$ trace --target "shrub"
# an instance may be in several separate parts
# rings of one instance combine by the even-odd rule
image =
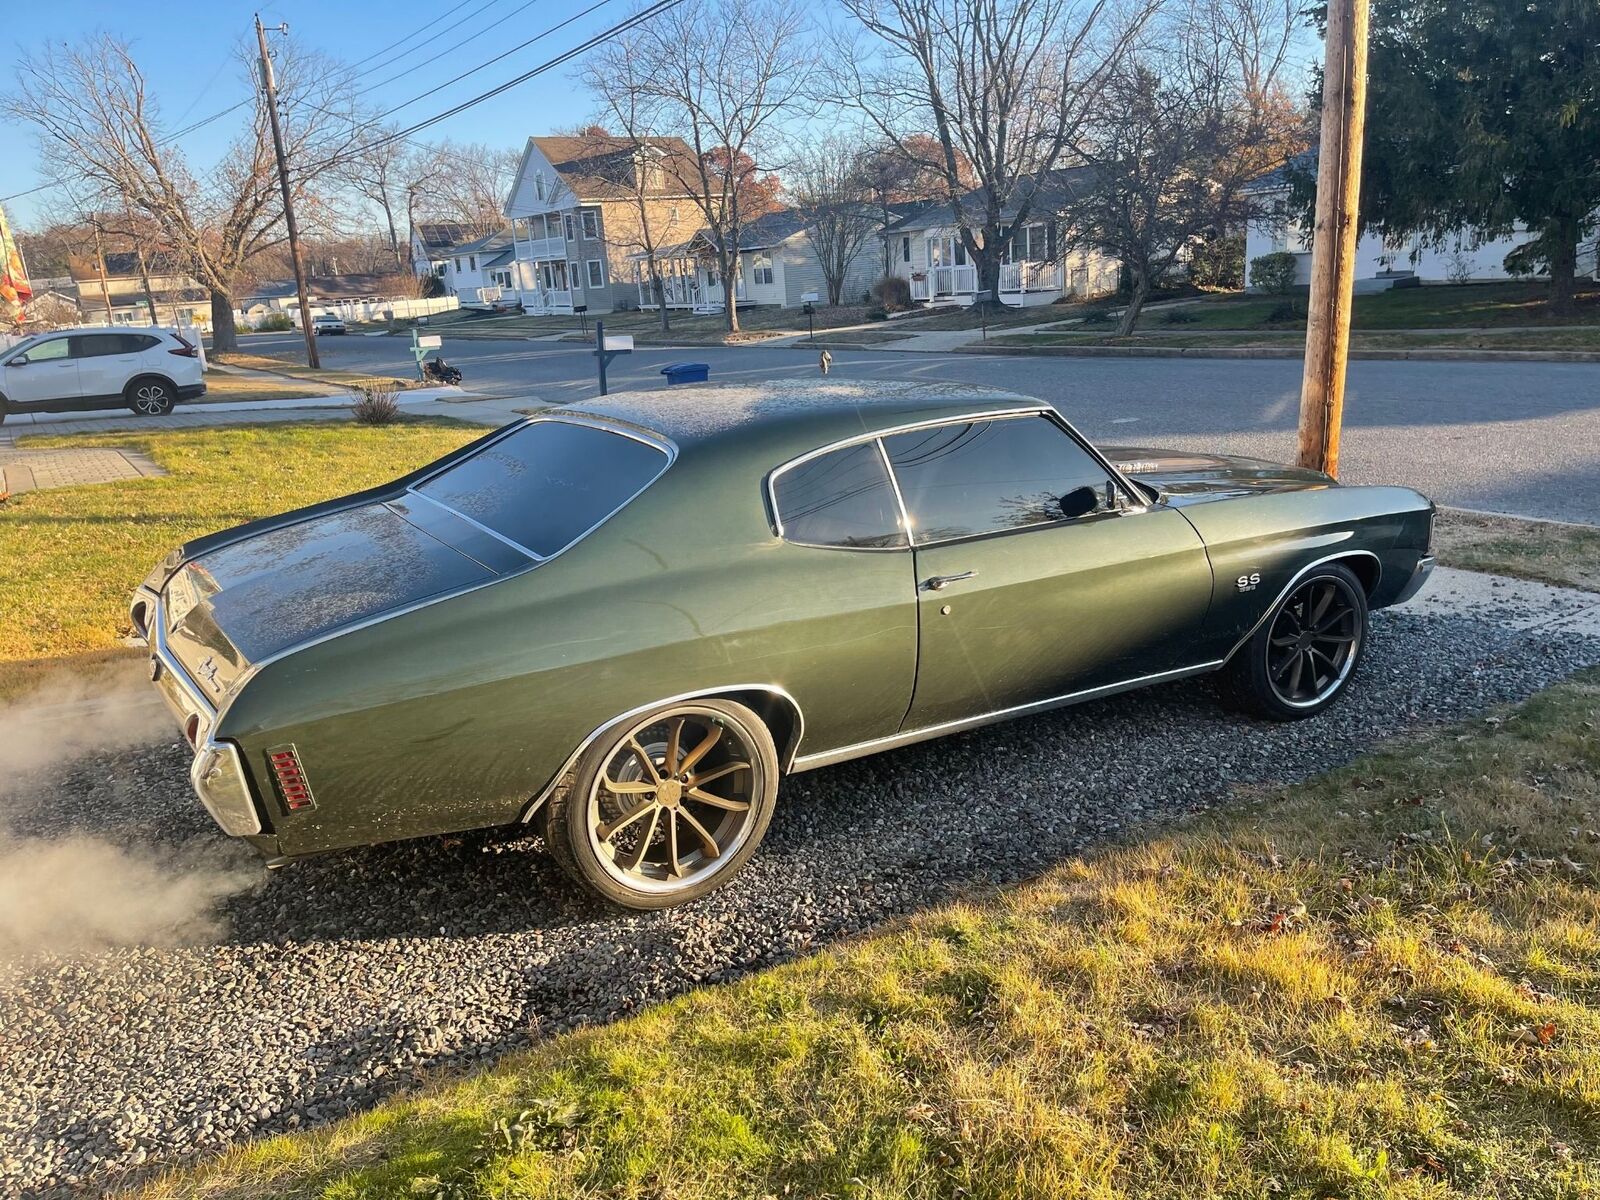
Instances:
[[[362,387],[362,397],[352,407],[353,416],[358,423],[377,426],[393,423],[399,415],[398,393],[392,385],[385,383],[374,383]]]
[[[1243,287],[1245,268],[1244,256],[1245,240],[1242,235],[1206,239],[1193,247],[1189,264],[1189,279],[1196,287],[1209,290],[1237,290]]]
[[[1275,305],[1267,314],[1266,323],[1271,324],[1275,323],[1298,322],[1302,315],[1293,301],[1284,301]]]
[[[256,328],[260,331],[281,332],[288,331],[295,328],[294,324],[288,314],[283,312],[274,312],[267,315]]]
[[[1169,325],[1189,324],[1198,321],[1199,317],[1186,306],[1164,310],[1161,318],[1163,323]]]
[[[878,321],[887,320],[890,314],[886,308],[880,305],[874,305],[867,310],[866,315],[868,320]]]
[[[898,276],[884,275],[873,285],[870,295],[872,300],[887,313],[910,310],[912,305],[909,281]]]
[[[1250,261],[1250,282],[1253,287],[1270,294],[1285,295],[1294,287],[1298,260],[1296,254],[1285,251],[1258,256]]]

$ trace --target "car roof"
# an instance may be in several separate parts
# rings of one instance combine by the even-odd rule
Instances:
[[[617,393],[542,413],[600,417],[621,422],[665,438],[685,450],[704,444],[744,440],[759,442],[768,453],[789,444],[796,455],[821,445],[908,424],[972,414],[1048,407],[1039,399],[1006,390],[962,383],[878,380],[844,381],[813,379],[675,387]]]

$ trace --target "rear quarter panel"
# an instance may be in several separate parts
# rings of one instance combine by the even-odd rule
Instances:
[[[1300,570],[1320,560],[1343,557],[1368,587],[1370,604],[1380,608],[1401,589],[1427,548],[1431,508],[1426,498],[1406,488],[1329,486],[1183,503],[1180,508],[1203,538],[1213,565],[1215,594],[1204,634],[1209,655],[1221,658],[1251,630]]]

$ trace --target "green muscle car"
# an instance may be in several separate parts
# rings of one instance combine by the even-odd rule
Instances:
[[[505,427],[392,484],[196,540],[170,554],[135,593],[131,617],[152,648],[151,675],[196,749],[191,781],[216,823],[276,862],[367,843],[538,820],[550,851],[574,877],[618,905],[655,909],[692,899],[727,881],[757,850],[787,774],[1157,682],[1221,671],[1229,699],[1267,719],[1307,718],[1344,694],[1366,648],[1369,611],[1410,598],[1430,574],[1433,506],[1400,487],[1343,487],[1319,473],[1255,460],[1092,446],[1048,403],[968,385],[819,382],[642,391],[549,410]]]

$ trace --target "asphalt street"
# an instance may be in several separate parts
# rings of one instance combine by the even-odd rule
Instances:
[[[1341,476],[1351,483],[1400,483],[1415,487],[1446,505],[1600,524],[1600,364],[1358,361],[1350,365]],[[833,350],[832,373],[840,377],[963,380],[1011,389],[1054,402],[1085,434],[1104,445],[1149,446],[1248,454],[1281,461],[1294,458],[1301,364],[1296,360],[1065,358]],[[596,394],[594,355],[582,344],[503,340],[451,340],[446,336],[443,354],[464,371],[464,387],[483,394],[537,404],[564,403]],[[611,389],[663,387],[660,367],[671,362],[704,361],[716,382],[806,375],[818,370],[816,351],[777,347],[696,347],[684,349],[642,349],[616,359],[610,370]],[[329,366],[402,372],[413,370],[407,338],[354,336],[321,340],[323,360]],[[281,353],[298,348],[298,335],[262,335],[246,338],[246,349]]]

